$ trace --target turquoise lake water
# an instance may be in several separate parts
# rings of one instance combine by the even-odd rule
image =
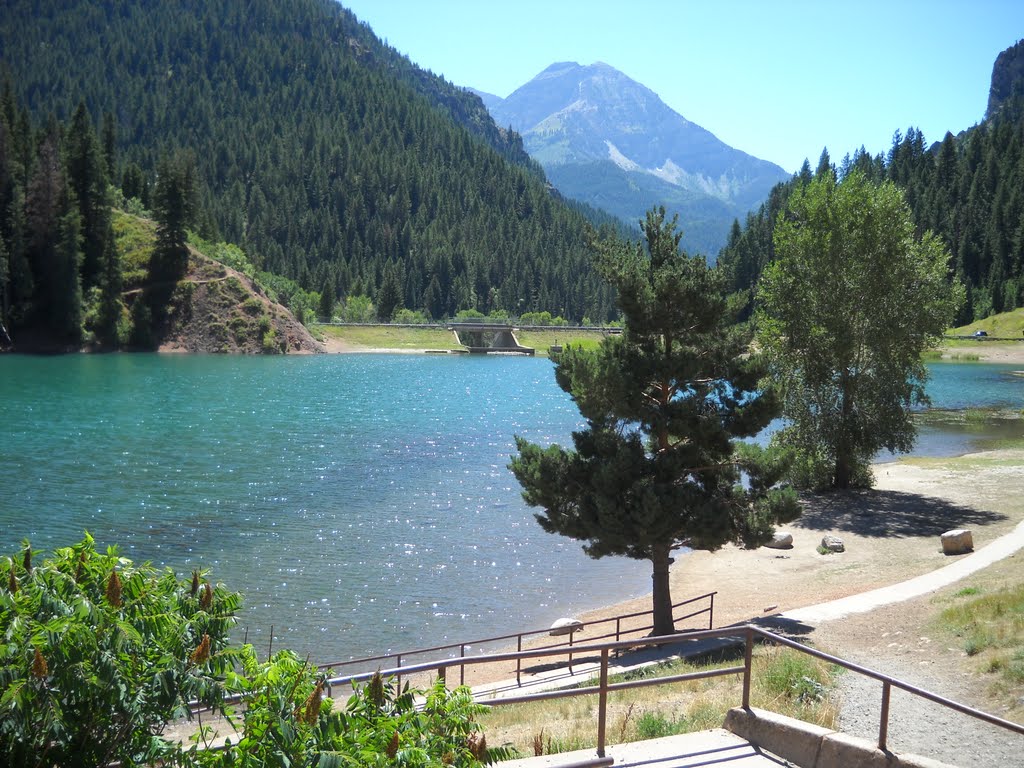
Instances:
[[[183,574],[198,566],[246,596],[241,625],[258,645],[273,641],[324,662],[547,626],[554,619],[649,591],[649,564],[614,557],[595,562],[583,555],[577,542],[542,532],[507,467],[516,433],[538,443],[570,443],[570,432],[581,423],[573,404],[555,385],[551,362],[538,358],[395,355],[342,355],[280,358],[132,355],[80,355],[56,357],[0,356],[0,545],[9,553],[26,537],[40,550],[76,542],[88,529],[102,546],[117,543],[126,556],[170,566]],[[1024,381],[1011,365],[935,364],[930,391],[939,409],[986,405],[1019,409],[1024,401]],[[920,453],[953,454],[969,450],[978,435],[940,424],[923,430]]]

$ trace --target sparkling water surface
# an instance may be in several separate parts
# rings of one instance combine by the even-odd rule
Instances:
[[[126,556],[169,566],[182,574],[203,567],[246,598],[240,624],[252,642],[282,645],[324,662],[544,627],[552,620],[649,591],[649,564],[620,558],[588,559],[575,541],[542,532],[507,466],[517,434],[540,444],[566,443],[582,421],[570,399],[555,384],[550,361],[540,358],[403,355],[341,355],[279,358],[119,354],[0,358],[0,545],[9,553],[26,537],[40,550],[77,542],[88,529],[102,546],[118,544]],[[1024,405],[1024,380],[1012,365],[934,364],[930,391],[936,408]],[[978,436],[931,426],[922,433],[922,453],[951,453],[967,451]]]

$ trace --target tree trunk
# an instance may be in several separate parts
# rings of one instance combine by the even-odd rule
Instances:
[[[840,446],[840,452],[837,456],[835,466],[833,478],[833,488],[845,490],[850,487],[852,476],[848,453],[844,450],[844,446]]]
[[[836,449],[836,459],[832,487],[838,489],[848,489],[852,481],[852,451],[850,443],[850,422],[852,418],[853,403],[852,383],[849,368],[843,370],[840,383],[841,391],[841,408],[840,429]]]
[[[672,601],[670,592],[669,569],[672,559],[670,555],[671,549],[668,545],[655,547],[652,552],[651,558],[653,566],[652,580],[653,604],[653,636],[674,634],[675,630],[672,612]]]

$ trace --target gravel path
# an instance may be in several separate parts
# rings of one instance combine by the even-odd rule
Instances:
[[[961,649],[939,639],[929,623],[937,611],[935,597],[928,596],[816,627],[810,638],[815,645],[841,657],[967,705],[1006,717],[987,696],[988,682]],[[999,768],[1024,765],[1024,737],[894,688],[891,695],[888,747],[893,752],[917,754],[965,768]],[[839,729],[874,742],[879,734],[882,683],[852,672],[841,674],[837,693],[841,702]],[[1023,555],[1016,555],[1004,566],[1010,570],[1024,566]]]

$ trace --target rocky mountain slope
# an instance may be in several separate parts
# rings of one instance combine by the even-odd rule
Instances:
[[[686,243],[691,249],[714,255],[724,243],[731,223],[764,200],[773,185],[790,177],[781,167],[728,146],[705,129],[673,111],[654,92],[605,63],[583,66],[572,61],[553,64],[504,100],[489,94],[479,94],[500,126],[510,126],[523,135],[525,146],[563,194],[605,209],[625,219],[636,220],[655,203],[679,213]]]

